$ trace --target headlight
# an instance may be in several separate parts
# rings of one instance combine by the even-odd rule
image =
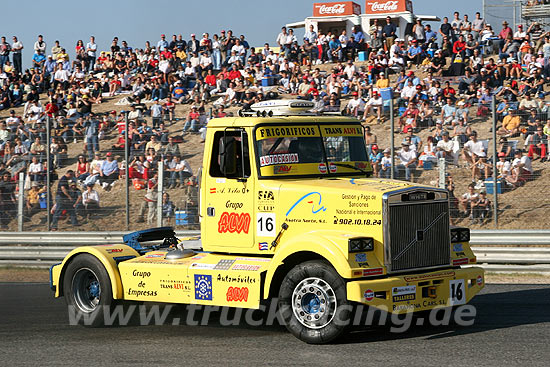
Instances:
[[[364,238],[357,238],[349,239],[348,243],[349,245],[349,251],[350,253],[359,252],[372,251],[374,248],[374,242],[373,238],[370,238],[366,237]]]
[[[455,228],[451,228],[451,243],[460,242],[469,242],[470,240],[470,230],[467,228],[457,227],[453,227]]]

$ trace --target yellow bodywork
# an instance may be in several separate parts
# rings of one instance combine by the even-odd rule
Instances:
[[[444,190],[393,180],[361,178],[353,167],[313,167],[308,163],[297,166],[290,162],[280,165],[261,165],[254,142],[291,133],[297,136],[327,136],[335,139],[342,134],[356,137],[361,134],[359,123],[354,118],[327,117],[229,118],[211,120],[208,125],[207,147],[216,146],[215,138],[229,129],[237,129],[248,136],[248,146],[251,165],[250,174],[246,179],[214,176],[207,167],[220,161],[210,150],[205,150],[201,181],[200,206],[203,251],[177,260],[166,259],[167,249],[140,254],[127,245],[84,247],[73,250],[62,263],[52,268],[51,274],[57,297],[62,295],[63,270],[72,258],[82,253],[88,253],[98,258],[108,271],[115,299],[255,308],[259,307],[261,301],[277,293],[282,269],[288,271],[298,258],[302,261],[322,259],[328,262],[347,283],[348,300],[395,312],[424,310],[468,302],[484,285],[483,269],[477,268],[460,269],[461,265],[474,264],[476,260],[468,243],[450,243],[451,249],[448,267],[395,274],[389,273],[384,243],[384,196],[415,190],[430,190],[444,200],[448,196]],[[348,240],[360,237],[373,238],[374,250],[350,254]],[[292,124],[318,124],[312,129],[295,129]],[[312,169],[317,170],[322,178],[307,176]],[[357,167],[371,168],[360,162],[347,162]],[[339,175],[323,177],[323,169]],[[287,154],[282,159],[295,159]],[[276,159],[263,155],[264,160]]]

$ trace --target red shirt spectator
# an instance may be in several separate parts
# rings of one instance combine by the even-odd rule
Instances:
[[[216,85],[216,76],[212,74],[205,76],[205,83],[213,87],[217,86]]]
[[[240,78],[242,75],[239,70],[233,69],[235,70],[230,71],[229,74],[229,78],[230,80],[234,80]]]
[[[174,57],[173,56],[172,52],[169,49],[165,48],[167,49],[163,49],[165,50],[161,52],[161,55],[165,57],[166,59],[170,59]]]
[[[453,46],[453,53],[457,54],[466,50],[466,43],[463,41],[461,41],[462,37],[460,37],[460,39],[455,42]]]
[[[46,105],[45,110],[45,111],[49,117],[54,117],[57,113],[59,110],[57,104],[50,102]]]

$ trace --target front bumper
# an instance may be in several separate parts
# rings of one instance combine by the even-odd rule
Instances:
[[[347,290],[348,300],[360,303],[386,311],[395,313],[425,311],[440,307],[456,306],[468,303],[483,287],[485,283],[484,270],[478,267],[472,267],[467,269],[453,268],[424,273],[412,274],[402,274],[381,279],[352,281],[347,284]]]

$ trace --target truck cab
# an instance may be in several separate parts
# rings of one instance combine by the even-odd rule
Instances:
[[[341,335],[346,327],[335,320],[350,317],[348,306],[361,304],[393,313],[422,311],[465,304],[484,287],[484,274],[481,268],[460,266],[474,264],[476,259],[469,246],[469,229],[449,227],[449,196],[445,190],[393,180],[372,178],[361,126],[357,119],[339,116],[274,116],[213,119],[208,124],[200,189],[201,251],[184,250],[187,241],[174,240],[163,228],[164,246],[149,247],[127,241],[120,245],[79,248],[70,253],[62,263],[52,268],[52,286],[58,296],[63,296],[81,312],[104,312],[93,305],[110,305],[120,301],[148,301],[256,308],[266,301],[275,300],[288,329],[300,339],[310,343],[325,343]],[[90,270],[85,277],[77,273],[84,267]],[[149,232],[132,238],[154,238]],[[94,302],[80,302],[88,297]]]

